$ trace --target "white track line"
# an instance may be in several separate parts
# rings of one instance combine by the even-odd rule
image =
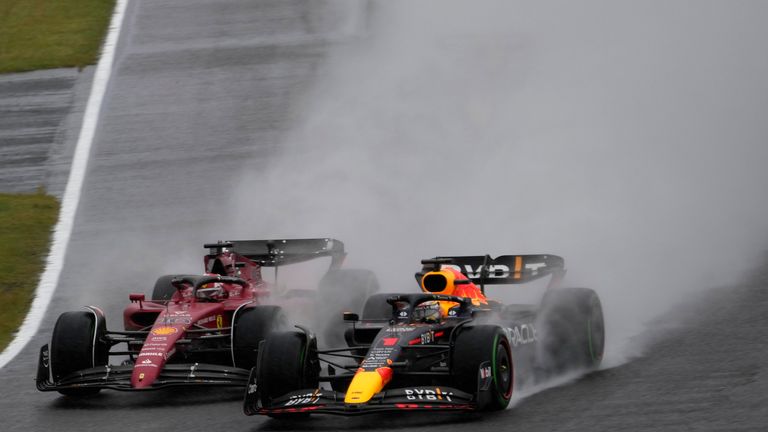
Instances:
[[[0,355],[0,369],[10,362],[27,344],[37,332],[58,283],[74,222],[75,215],[79,202],[90,153],[104,97],[112,71],[117,43],[129,0],[117,0],[109,28],[96,69],[80,132],[74,153],[69,177],[63,197],[58,222],[54,229],[52,246],[31,307],[14,339]]]

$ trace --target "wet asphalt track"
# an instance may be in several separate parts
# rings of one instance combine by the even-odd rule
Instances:
[[[130,7],[117,58],[118,62],[105,106],[62,279],[40,334],[13,362],[0,371],[0,428],[5,431],[347,430],[421,430],[439,425],[442,430],[515,430],[538,431],[583,430],[765,430],[768,423],[768,313],[767,270],[746,276],[743,282],[716,291],[673,314],[685,316],[684,324],[661,318],[642,342],[650,341],[644,357],[622,367],[592,374],[571,385],[546,390],[522,401],[513,409],[493,415],[381,416],[358,418],[317,417],[305,422],[284,423],[241,415],[240,390],[165,391],[142,394],[108,392],[79,402],[35,390],[33,381],[38,347],[46,342],[58,313],[88,304],[102,305],[116,328],[129,291],[145,291],[157,275],[171,271],[198,271],[202,242],[212,240],[199,232],[227,232],[227,221],[219,218],[216,209],[229,203],[227,192],[233,184],[232,174],[246,167],[255,169],[266,164],[292,120],[291,105],[310,82],[331,44],[343,42],[350,34],[339,34],[335,9],[320,1],[181,0],[133,1]],[[174,256],[175,268],[163,268],[163,257]]]

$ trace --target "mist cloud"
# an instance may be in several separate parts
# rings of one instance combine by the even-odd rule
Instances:
[[[243,176],[243,193],[258,194],[259,205],[240,207],[240,237],[334,236],[347,243],[349,266],[375,269],[386,291],[416,290],[412,275],[422,257],[457,254],[555,253],[565,257],[572,283],[595,288],[604,300],[610,349],[642,329],[643,324],[692,293],[731,282],[756,263],[766,244],[768,204],[763,191],[768,179],[764,165],[768,155],[768,58],[763,47],[768,34],[764,21],[768,7],[764,2],[620,2],[400,1],[373,2],[370,35],[335,49],[298,113],[301,120],[286,137],[281,155],[266,172],[256,170]]]

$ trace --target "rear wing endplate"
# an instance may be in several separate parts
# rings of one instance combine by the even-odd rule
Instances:
[[[344,245],[341,241],[329,238],[310,238],[306,239],[248,240],[234,240],[203,245],[210,250],[210,255],[215,255],[226,249],[240,255],[257,262],[263,267],[275,267],[303,262],[322,257],[331,257],[331,270],[340,267],[345,256]]]
[[[423,273],[449,267],[459,271],[475,283],[484,285],[503,284],[523,284],[550,275],[556,278],[560,278],[565,274],[564,259],[558,255],[540,254],[530,255],[504,255],[493,258],[488,255],[482,256],[466,256],[438,257],[422,261],[423,267],[421,273],[417,273],[417,279]]]

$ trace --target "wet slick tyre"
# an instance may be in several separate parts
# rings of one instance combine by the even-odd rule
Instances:
[[[596,293],[589,288],[564,288],[548,291],[542,300],[537,327],[540,344],[539,359],[546,375],[557,375],[573,370],[589,370],[598,367],[602,359],[604,350],[605,330],[601,303]]]
[[[273,400],[293,391],[305,389],[316,389],[320,385],[318,380],[320,369],[315,339],[308,340],[306,333],[295,331],[277,332],[272,334],[264,341],[261,363],[258,367],[258,376],[259,390],[263,406],[270,407]],[[269,415],[275,418],[286,418],[307,417],[310,413],[286,413]]]
[[[274,331],[282,329],[285,325],[286,319],[281,307],[268,305],[251,307],[239,311],[234,318],[232,341],[232,353],[234,366],[245,369],[250,369],[256,365],[259,355],[258,351],[260,342]]]
[[[55,325],[51,341],[50,355],[53,380],[57,383],[63,378],[77,371],[107,364],[109,347],[102,342],[106,330],[103,321],[98,323],[94,314],[86,311],[64,312],[58,319]],[[101,389],[95,388],[80,388],[76,389],[60,389],[59,393],[70,396],[85,396],[98,393]]]
[[[501,410],[507,407],[512,395],[514,384],[514,370],[510,344],[504,332],[500,327],[492,325],[479,325],[463,328],[456,338],[451,364],[452,368],[453,385],[459,390],[475,395],[479,411],[494,411]],[[491,377],[490,384],[482,396],[478,391],[479,373],[481,366],[490,367]]]

